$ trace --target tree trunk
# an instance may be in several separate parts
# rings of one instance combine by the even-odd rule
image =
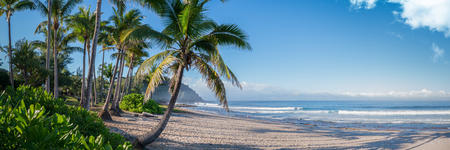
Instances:
[[[102,0],[97,0],[96,17],[96,21],[94,33],[92,48],[91,53],[91,59],[89,63],[89,69],[87,79],[88,87],[85,89],[87,90],[86,93],[90,93],[90,90],[92,86],[92,79],[93,73],[95,70],[95,65],[94,67],[96,54],[98,35],[100,27],[101,15],[101,4]],[[89,103],[87,103],[87,110],[89,110]],[[87,96],[86,97],[87,99]]]
[[[86,58],[86,50],[87,42],[86,37],[84,41],[83,56],[83,64],[82,71],[83,69],[82,76],[82,80],[81,93],[80,102],[80,106],[83,106],[84,102],[84,92],[86,84],[85,83],[85,68],[86,64],[85,66]]]
[[[128,93],[130,86],[130,75],[132,72],[134,55],[132,54],[131,54],[129,67],[128,68],[126,79],[124,89],[123,87],[122,94],[120,95],[124,96],[122,95],[128,94]]]
[[[88,93],[85,94],[89,94],[89,99],[86,100],[86,103],[90,103],[91,106],[94,98],[92,87],[90,89],[90,90],[92,92]],[[88,62],[92,61],[91,60],[91,54],[89,52],[91,51],[88,51]],[[90,50],[90,40],[89,40],[87,45],[87,49]],[[94,74],[95,72],[95,63],[94,65]],[[95,79],[94,81],[94,86],[95,84]],[[86,86],[85,88],[87,88]]]
[[[84,55],[83,61],[84,61],[83,64],[83,82],[85,83],[82,83],[82,95],[80,103],[80,107],[81,106],[86,109],[87,109],[87,104],[85,103],[89,103],[89,102],[85,95],[87,95],[91,98],[90,99],[92,98],[92,94],[90,93],[85,93],[86,91],[87,85],[85,77],[85,56]],[[91,58],[91,54],[89,53],[90,45],[90,39],[89,41],[86,37],[85,39],[85,50],[84,54],[85,55],[87,51],[87,57],[88,65],[89,65]]]
[[[103,92],[104,88],[104,73],[103,75],[104,69],[104,64],[105,66],[104,61],[104,50],[102,53],[102,58],[101,73],[100,88],[100,99],[103,99],[104,97],[104,90]]]
[[[12,87],[14,88],[14,80],[13,73],[12,56],[12,52],[11,35],[11,26],[10,22],[11,12],[8,11],[6,15],[7,15],[8,29],[8,38],[9,42],[8,47],[9,66],[9,78],[11,86]]]
[[[46,61],[46,70],[49,71],[50,69],[50,58],[51,40],[51,21],[51,2],[52,2],[51,0],[47,0],[48,2],[48,12],[47,17],[48,15],[47,22],[48,20],[47,31],[47,44]],[[47,93],[50,93],[51,89],[50,88],[50,75],[48,74],[46,78],[45,85]]]
[[[120,116],[120,110],[117,108],[119,107],[118,104],[121,86],[122,77],[124,62],[124,56],[122,55],[123,51],[122,49],[119,53],[120,60],[120,64],[119,68],[118,77],[115,89],[112,105],[110,111],[111,109],[111,115],[118,116]]]
[[[58,98],[59,97],[58,76],[58,63],[57,58],[58,52],[56,46],[57,48],[57,30],[59,29],[55,28],[54,27],[54,31],[53,44],[54,45],[53,48],[54,66],[54,98]]]
[[[25,69],[22,69],[23,73],[23,75],[22,75],[24,79],[24,85],[28,85],[28,81],[27,72]]]
[[[127,93],[130,93],[132,88],[133,88],[133,83],[132,85],[133,81],[132,83],[133,79],[133,75],[134,65],[132,65],[130,70],[131,72],[130,73],[130,77],[128,82],[130,82],[128,84]]]
[[[165,128],[168,122],[175,105],[180,89],[180,87],[182,80],[184,70],[184,66],[183,65],[179,65],[179,69],[178,67],[176,78],[177,77],[175,86],[174,87],[174,91],[169,102],[168,107],[163,116],[163,117],[157,126],[154,127],[151,132],[142,136],[138,137],[136,141],[132,142],[136,149],[142,149],[147,145],[153,142],[158,138]]]
[[[90,105],[95,106],[96,103],[97,105],[97,89],[96,82],[97,80],[95,70],[95,63],[94,61],[94,66],[93,77],[94,79],[93,84],[93,88],[94,100],[91,101],[92,104]]]
[[[113,73],[110,79],[110,83],[107,95],[106,96],[105,102],[102,110],[99,114],[99,117],[103,119],[101,120],[107,121],[111,121],[112,119],[108,110],[109,109],[109,105],[111,97],[112,90],[114,85],[115,77],[115,76],[117,73],[118,66],[120,57],[119,56],[116,60],[115,67],[114,65]]]

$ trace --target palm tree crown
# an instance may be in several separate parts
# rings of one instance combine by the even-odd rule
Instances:
[[[170,70],[173,75],[175,75],[174,71],[181,65],[187,70],[194,69],[200,73],[206,81],[208,86],[215,94],[225,109],[228,109],[225,87],[221,77],[231,81],[236,87],[242,87],[234,74],[224,62],[219,51],[220,46],[233,46],[242,49],[252,49],[247,41],[247,37],[237,25],[229,24],[220,25],[206,17],[204,5],[209,0],[191,0],[183,2],[178,0],[167,1],[154,1],[145,4],[154,10],[159,15],[163,18],[166,24],[166,28],[161,32],[166,36],[160,40],[165,42],[165,46],[167,50],[155,55],[143,62],[137,73],[141,77],[147,74],[151,73],[152,76],[148,85],[146,93],[147,97],[164,79],[163,74],[166,70]],[[154,65],[157,68],[152,72],[149,72]]]
[[[8,19],[12,16],[15,11],[19,11],[28,9],[32,9],[34,8],[34,4],[32,1],[26,0],[0,0],[0,16],[3,16],[4,13],[6,15],[6,19]]]

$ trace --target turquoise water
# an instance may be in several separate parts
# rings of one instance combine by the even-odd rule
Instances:
[[[219,104],[211,103],[197,103],[197,107],[191,108],[196,110],[205,111],[225,115],[241,117],[247,117],[261,119],[266,119],[297,124],[311,124],[319,126],[340,127],[374,128],[379,129],[423,130],[450,130],[450,101],[232,101],[229,102],[230,112],[225,112]]]

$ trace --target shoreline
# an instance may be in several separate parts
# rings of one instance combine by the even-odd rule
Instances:
[[[450,131],[406,131],[365,129],[351,128],[340,128],[322,127],[314,125],[287,123],[232,116],[227,116],[182,108],[177,109],[183,109],[184,113],[173,113],[168,125],[158,140],[146,147],[150,149],[284,149],[372,149],[376,148],[389,149],[446,149],[450,148]],[[131,113],[126,112],[122,117],[112,117],[116,121],[104,123],[114,132],[125,133],[135,137],[142,135],[152,129],[150,128],[157,124],[161,116],[146,118],[148,117],[136,117]]]

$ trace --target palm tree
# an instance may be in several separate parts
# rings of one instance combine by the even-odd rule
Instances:
[[[86,93],[90,93],[91,88],[93,83],[92,82],[92,77],[95,72],[95,61],[97,45],[98,40],[98,36],[100,32],[101,20],[101,6],[102,0],[97,0],[96,13],[95,29],[94,31],[92,48],[91,53],[91,58],[89,64],[89,68],[87,80],[88,85],[85,90],[86,90]],[[86,102],[87,108],[85,105],[85,108],[89,109],[89,103],[88,103],[90,100],[88,96],[86,94],[85,98],[87,99],[87,104]]]
[[[51,32],[47,32],[47,45],[45,61],[46,67],[45,67],[48,72],[50,69],[50,52],[49,54],[51,47],[51,39],[48,37],[51,37]],[[47,14],[47,31],[51,31],[52,21],[51,23],[51,18],[52,0],[47,0],[47,7],[48,5]],[[50,93],[50,75],[47,75],[45,82],[45,86],[47,93]]]
[[[104,95],[104,89],[103,91],[105,79],[104,78],[106,74],[103,74],[106,72],[105,67],[106,65],[104,61],[105,54],[105,50],[103,50],[103,48],[112,46],[111,45],[111,44],[108,40],[107,36],[107,32],[104,30],[98,35],[99,37],[98,41],[102,46],[102,64],[100,65],[101,67],[101,80],[100,91],[101,99],[103,99]],[[112,65],[111,63],[110,65],[108,69],[112,70]],[[112,77],[112,71],[110,73]],[[106,76],[107,78],[111,76]]]
[[[70,14],[71,10],[79,3],[82,1],[80,0],[52,0],[51,7],[51,9],[48,9],[46,5],[39,1],[36,1],[36,5],[37,7],[43,14],[48,15],[48,10],[51,10],[52,25],[52,29],[53,37],[51,38],[57,38],[60,27],[62,27],[62,23],[63,23],[65,19],[67,19]],[[53,45],[53,54],[54,64],[55,66],[53,67],[54,71],[54,97],[57,98],[59,97],[58,70],[57,62],[58,50],[56,49],[58,44],[54,42]]]
[[[89,50],[90,46],[90,38],[92,37],[94,29],[95,23],[95,17],[93,13],[91,13],[90,8],[79,7],[79,12],[71,16],[66,20],[67,26],[69,28],[72,30],[72,33],[78,36],[78,41],[84,43],[83,49],[83,57],[82,78],[82,85],[80,101],[81,102],[80,107],[81,105],[82,107],[85,102],[84,95],[84,87],[86,86],[85,81],[85,75],[86,51],[91,51]]]
[[[64,62],[67,56],[72,53],[76,51],[80,51],[80,53],[83,49],[83,48],[75,46],[71,46],[70,44],[76,42],[77,38],[76,34],[71,33],[67,34],[64,34],[69,31],[68,30],[67,28],[60,28],[58,31],[56,39],[51,37],[46,37],[47,39],[51,39],[49,43],[57,43],[57,45],[52,45],[51,48],[54,49],[58,49],[57,53],[61,53],[61,55],[58,55],[56,65],[54,60],[53,63],[53,68],[58,66],[59,67],[64,68],[65,65]],[[46,51],[46,45],[48,44],[47,41],[34,41],[34,45],[35,44],[37,48],[41,50],[41,53],[53,53],[50,51]],[[42,33],[47,36],[47,28],[45,28],[47,22],[45,20],[44,22],[40,24],[37,28],[35,32],[38,33]]]
[[[34,3],[28,0],[0,0],[0,16],[4,16],[2,15],[5,14],[8,25],[8,43],[9,41],[8,47],[9,67],[9,78],[11,86],[14,87],[13,68],[12,61],[11,63],[12,58],[12,54],[11,35],[11,17],[15,11],[21,11],[27,9],[33,9],[34,7]]]
[[[141,78],[152,73],[146,92],[146,99],[156,87],[163,82],[164,76],[164,72],[167,71],[173,75],[170,82],[171,97],[167,109],[158,125],[153,128],[151,132],[140,137],[133,143],[139,148],[151,143],[158,138],[167,124],[176,101],[180,88],[184,71],[197,70],[207,82],[207,86],[213,91],[220,102],[227,111],[228,109],[225,87],[220,77],[230,80],[236,86],[241,87],[238,80],[234,74],[224,62],[219,52],[219,46],[234,46],[240,49],[251,49],[246,36],[240,28],[236,25],[231,24],[219,25],[205,16],[205,10],[204,6],[209,0],[156,0],[152,1],[146,1],[142,4],[153,9],[156,13],[164,19],[166,26],[163,32],[167,37],[163,40],[167,41],[166,50],[157,54],[144,61],[138,69],[137,76]],[[154,65],[156,68],[153,72],[149,72]]]
[[[121,97],[124,95],[129,93],[132,87],[131,86],[131,79],[133,71],[135,66],[142,63],[143,61],[143,57],[147,57],[149,55],[148,54],[144,49],[149,47],[149,43],[147,43],[144,41],[137,41],[136,45],[129,49],[127,52],[128,57],[126,57],[126,65],[128,68],[124,89],[122,91]]]
[[[111,80],[110,85],[103,109],[103,110],[99,115],[106,120],[108,120],[111,118],[109,113],[107,110],[109,106],[113,84],[114,84],[115,75],[117,72],[117,68],[118,70],[117,82],[114,94],[113,99],[112,105],[110,110],[113,112],[113,115],[120,115],[120,111],[118,104],[121,85],[125,54],[126,51],[131,48],[134,42],[137,41],[159,35],[159,33],[151,29],[148,25],[142,24],[143,17],[139,11],[135,9],[128,11],[125,15],[123,5],[118,4],[117,9],[113,7],[114,15],[110,19],[113,25],[104,28],[109,34],[108,39],[114,47],[106,48],[107,49],[117,49],[117,58],[112,80]]]

